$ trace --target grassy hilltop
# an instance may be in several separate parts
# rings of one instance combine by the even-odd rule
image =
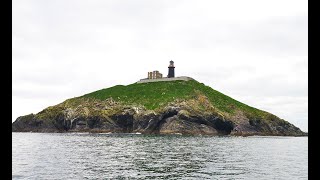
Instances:
[[[99,90],[82,96],[79,98],[88,98],[93,99],[104,100],[110,98],[124,102],[129,104],[133,103],[136,104],[140,104],[144,106],[148,109],[152,110],[160,108],[177,99],[182,99],[186,100],[195,98],[201,95],[208,98],[213,107],[222,112],[229,113],[233,114],[236,110],[240,110],[244,112],[249,116],[254,116],[262,118],[265,118],[269,113],[260,110],[242,103],[207,86],[194,80],[190,80],[188,81],[179,81],[157,82],[137,84],[138,83],[131,84],[126,86],[120,85],[104,89]]]
[[[13,124],[13,131],[26,131],[55,132],[78,131],[101,132],[132,132],[153,133],[168,134],[172,133],[193,134],[219,134],[250,135],[258,134],[261,135],[305,135],[301,130],[288,122],[274,115],[247,105],[217,91],[208,86],[193,80],[185,81],[178,80],[174,81],[169,81],[142,83],[136,83],[125,86],[119,85],[103,89],[77,97],[69,99],[55,106],[51,106],[36,114],[31,114],[19,117]]]

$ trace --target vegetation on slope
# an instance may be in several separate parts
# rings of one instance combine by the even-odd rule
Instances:
[[[205,85],[194,80],[187,81],[173,81],[142,83],[140,84],[136,83],[125,86],[120,85],[100,90],[67,100],[54,106],[51,106],[36,114],[19,117],[13,125],[14,131],[36,131],[77,130],[82,131],[83,124],[87,128],[97,128],[104,131],[117,132],[129,132],[133,130],[149,133],[158,131],[169,132],[178,132],[188,130],[188,133],[214,133],[218,131],[251,134],[258,133],[266,135],[304,135],[298,128],[270,113],[249,106],[219,92]],[[179,111],[174,110],[178,107]]]
[[[138,84],[136,83],[125,86],[119,85],[109,88],[103,89],[81,96],[81,98],[87,98],[94,99],[103,100],[107,99],[111,97],[115,100],[130,104],[139,104],[144,106],[148,109],[154,110],[155,109],[160,108],[177,99],[182,99],[186,100],[198,97],[199,94],[207,97],[211,104],[220,111],[225,113],[232,114],[238,110],[243,111],[248,117],[252,117],[264,119],[268,119],[272,118],[269,113],[260,110],[249,106],[236,100],[217,91],[208,86],[205,85],[194,80],[188,81],[176,81],[160,82],[144,83]]]

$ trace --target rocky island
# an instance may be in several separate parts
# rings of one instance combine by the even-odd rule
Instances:
[[[68,99],[61,103],[47,108],[36,114],[31,114],[19,117],[12,123],[12,132],[63,132],[126,133],[161,134],[219,135],[238,135],[242,136],[253,135],[299,136],[307,135],[307,133],[303,132],[292,124],[270,113],[249,106],[223,94],[191,78],[182,80],[146,82],[141,83],[137,82],[126,86],[120,85],[100,90],[78,97]]]

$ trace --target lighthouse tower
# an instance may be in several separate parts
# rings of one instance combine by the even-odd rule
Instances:
[[[168,76],[166,77],[171,78],[175,77],[174,72],[174,70],[175,66],[174,68],[174,63],[171,59],[168,69]]]

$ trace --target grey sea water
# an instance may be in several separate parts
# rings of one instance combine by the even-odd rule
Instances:
[[[12,179],[308,179],[308,137],[263,137],[259,136],[245,137],[216,136],[212,137],[208,136],[155,135],[127,134],[100,134],[42,133],[12,133]]]

